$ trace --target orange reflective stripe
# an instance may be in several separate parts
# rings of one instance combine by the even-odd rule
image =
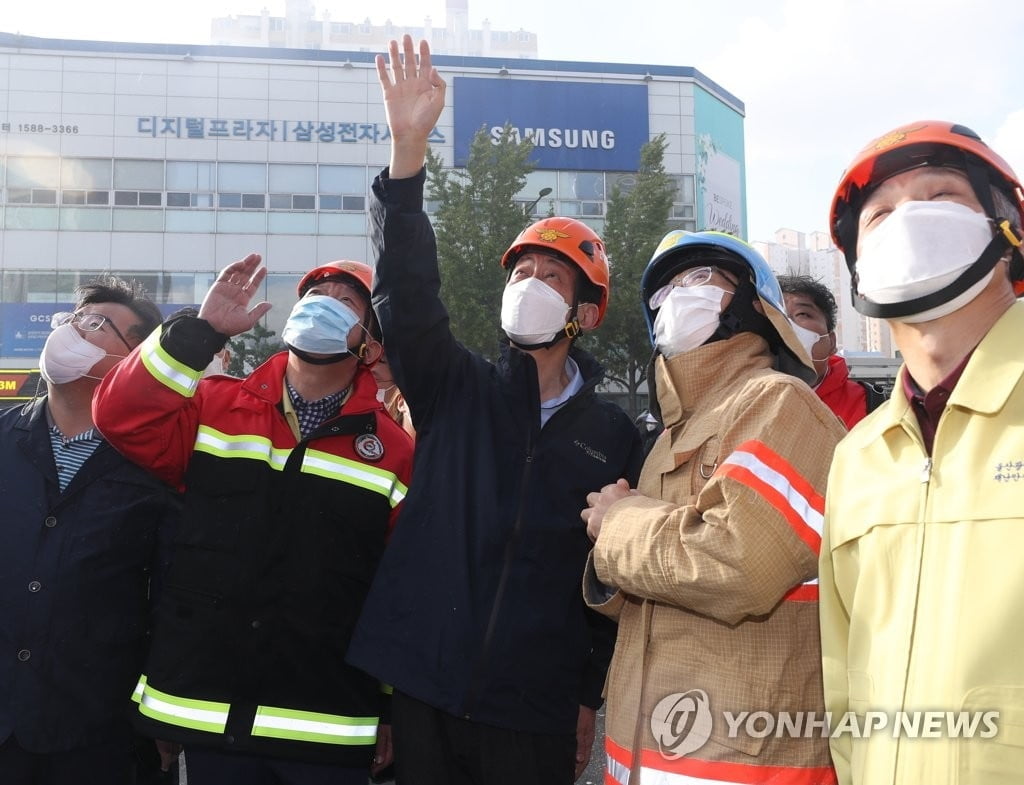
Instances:
[[[754,490],[781,514],[804,543],[815,553],[819,552],[823,527],[824,499],[790,463],[761,442],[752,440],[739,445],[720,465],[716,474],[728,477]]]
[[[716,783],[720,785],[754,785],[767,782],[779,785],[836,785],[837,778],[832,766],[810,767],[776,766],[703,760],[686,757],[668,761],[659,751],[644,749],[641,753],[641,782],[651,781],[672,785],[696,785],[700,783]],[[608,769],[609,774],[614,773],[610,780],[606,774],[606,782],[615,785],[628,785],[629,773],[633,758],[629,751],[617,745],[606,737],[606,750],[609,764]]]

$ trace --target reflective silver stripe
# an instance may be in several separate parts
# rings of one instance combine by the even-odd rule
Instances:
[[[141,687],[141,695],[138,700],[140,713],[153,719],[172,725],[215,733],[223,733],[226,726],[230,705],[226,703],[199,700],[175,696],[155,689],[142,678],[139,683]]]
[[[194,394],[199,381],[202,377],[203,371],[197,371],[176,360],[160,346],[162,326],[155,329],[143,342],[140,349],[140,357],[144,365],[156,380],[185,397],[191,398]]]
[[[385,495],[393,508],[404,498],[407,489],[394,473],[379,469],[351,460],[316,450],[307,450],[304,456],[301,471],[330,479],[337,479]]]
[[[142,697],[146,683],[146,677],[143,673],[140,677],[133,691],[132,700],[137,703],[141,702]]]
[[[370,745],[376,742],[377,717],[351,717],[273,707],[259,706],[255,715],[252,732],[253,736],[346,745]]]
[[[606,755],[606,771],[608,775],[613,781],[619,785],[628,785],[629,781],[629,767],[613,758],[611,755]]]
[[[407,488],[394,473],[322,451],[307,449],[304,454],[300,471],[330,479],[345,482],[385,496],[393,508],[405,498]],[[251,434],[229,435],[207,425],[199,425],[193,450],[224,458],[241,458],[263,461],[275,470],[283,470],[293,448],[275,448],[269,438]]]
[[[291,452],[291,448],[275,448],[268,438],[255,435],[246,435],[232,436],[205,425],[199,425],[194,450],[225,458],[245,458],[263,461],[278,471],[283,469]]]

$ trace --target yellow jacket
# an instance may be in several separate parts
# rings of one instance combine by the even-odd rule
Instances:
[[[851,711],[865,724],[870,711],[888,726],[859,739],[848,733],[831,738],[833,757],[841,783],[867,784],[1020,783],[1024,778],[1024,382],[1024,357],[1020,346],[1024,333],[1024,304],[1015,304],[998,320],[974,352],[948,402],[937,428],[931,460],[926,455],[916,417],[902,390],[902,368],[891,400],[859,424],[838,447],[829,479],[825,535],[821,549],[820,600],[825,698],[835,722]],[[939,738],[921,738],[927,718],[913,712],[933,712],[940,717],[929,729]]]
[[[620,622],[607,688],[606,747],[609,783],[728,782],[818,785],[835,782],[825,736],[783,737],[743,723],[731,734],[727,714],[787,712],[799,721],[811,712],[824,719],[818,639],[816,569],[828,466],[834,447],[845,432],[839,421],[802,381],[772,370],[767,344],[759,336],[745,333],[657,363],[658,398],[666,428],[645,462],[637,494],[617,502],[608,510],[591,558],[584,590],[589,604]]]

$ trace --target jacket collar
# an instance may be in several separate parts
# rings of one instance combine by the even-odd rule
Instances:
[[[242,389],[247,393],[266,403],[274,405],[281,401],[284,394],[284,378],[287,367],[288,351],[275,354],[251,373],[242,383]],[[363,413],[378,409],[383,410],[383,405],[376,400],[377,386],[370,369],[361,364],[354,375],[352,392],[342,406],[341,414]]]
[[[1011,306],[996,322],[975,349],[949,399],[949,406],[955,406],[981,414],[994,414],[1003,408],[1024,374],[1024,360],[1017,349],[1024,326],[1024,303],[1018,302]],[[858,445],[865,446],[879,438],[891,428],[902,427],[910,433],[920,433],[916,417],[904,392],[904,377],[907,372],[904,364],[899,370],[890,400],[877,410],[878,414],[866,419],[856,438]]]
[[[753,333],[743,332],[723,341],[717,341],[668,359],[660,355],[656,358],[655,367],[658,401],[665,426],[669,427],[686,419],[695,411],[712,408],[733,392],[737,382],[748,377],[754,372],[771,369],[773,360],[765,339]]]
[[[605,369],[591,354],[575,346],[570,349],[569,355],[577,364],[584,384],[577,396],[594,387],[604,378]],[[500,350],[498,368],[510,377],[519,371],[527,360],[535,369],[535,363],[529,354],[507,343],[503,343]]]
[[[829,393],[840,389],[845,385],[849,378],[849,368],[843,357],[833,354],[828,358],[828,369],[826,374],[816,389],[820,397],[823,397]]]

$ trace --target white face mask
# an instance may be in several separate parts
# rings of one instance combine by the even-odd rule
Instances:
[[[109,355],[102,349],[84,338],[71,322],[58,327],[51,332],[46,341],[39,360],[40,374],[50,384],[66,384],[85,377],[98,379],[102,377],[89,376],[88,372],[100,361]]]
[[[550,341],[565,328],[570,307],[556,290],[534,277],[530,277],[505,287],[503,291],[501,313],[501,326],[510,339],[518,344],[529,345]]]
[[[700,285],[688,287],[675,286],[669,293],[656,314],[654,322],[654,335],[656,347],[666,359],[694,349],[704,344],[714,333],[719,326],[722,300],[727,292],[722,288],[711,285]]]
[[[945,201],[912,201],[901,204],[890,213],[880,225],[863,238],[856,265],[859,278],[858,291],[868,299],[881,304],[898,303],[935,293],[958,278],[982,253],[993,237],[993,228],[985,216],[962,204]],[[939,318],[957,310],[973,300],[991,280],[991,273],[964,292],[945,303],[917,314],[899,317],[898,321],[913,323]]]
[[[812,331],[797,324],[794,320],[790,319],[791,325],[795,333],[797,338],[804,347],[812,361],[821,362],[827,359],[833,353],[829,349],[814,351],[821,341],[828,338],[831,333],[817,334]]]

